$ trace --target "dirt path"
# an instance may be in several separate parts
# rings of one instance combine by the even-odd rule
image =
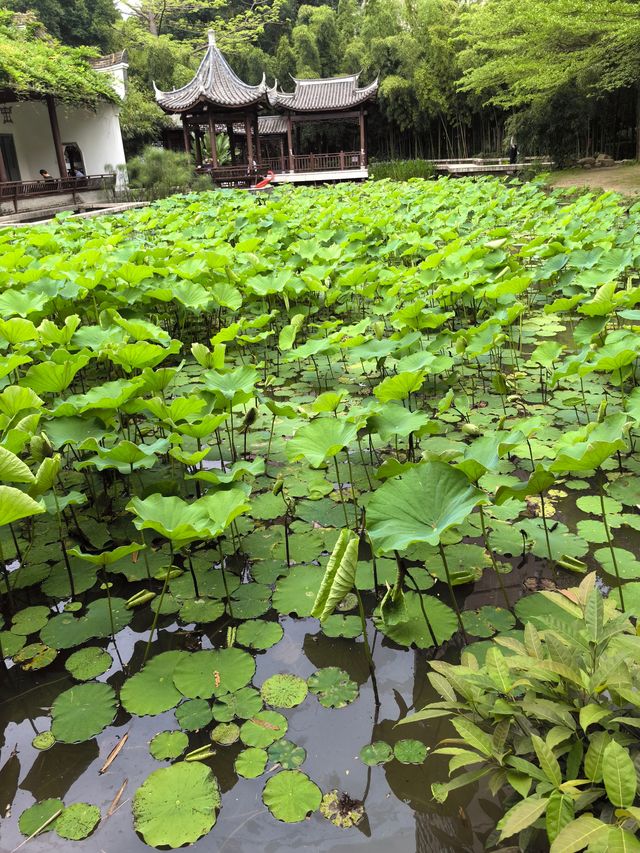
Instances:
[[[549,184],[554,187],[573,187],[573,186],[614,191],[626,196],[635,198],[640,196],[640,162],[627,165],[619,165],[612,167],[587,170],[579,168],[560,171],[550,175]]]

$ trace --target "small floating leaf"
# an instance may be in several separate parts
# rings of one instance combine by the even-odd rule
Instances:
[[[57,798],[50,798],[34,804],[21,813],[18,824],[21,833],[26,836],[31,836],[56,813],[64,809],[64,805],[63,801]],[[42,831],[50,831],[55,825],[56,820],[48,824]]]
[[[376,741],[362,748],[359,755],[360,759],[368,766],[374,766],[386,763],[393,757],[393,751],[390,745],[383,741]]]
[[[283,770],[267,781],[263,791],[263,801],[273,816],[277,819],[287,823],[300,822],[319,808],[322,798],[322,794],[318,786],[310,780],[306,774],[296,770]]]
[[[240,732],[241,739],[245,745],[264,748],[268,746],[285,735],[288,727],[288,723],[285,717],[280,713],[266,710],[258,713],[242,725]]]
[[[215,743],[222,745],[230,745],[234,743],[239,739],[240,733],[240,729],[238,725],[234,723],[220,723],[211,731],[211,740]]]
[[[394,746],[393,750],[395,758],[400,762],[404,764],[419,764],[423,763],[427,755],[427,748],[422,742],[412,739],[404,739],[397,742]]]
[[[297,768],[303,763],[306,758],[306,751],[301,747],[285,739],[280,739],[272,744],[267,751],[269,761],[280,765],[283,770],[292,770]]]
[[[208,725],[213,718],[213,715],[210,703],[203,699],[193,699],[181,703],[175,710],[175,715],[180,727],[189,731],[196,731]]]
[[[237,757],[234,764],[235,771],[240,776],[244,778],[250,779],[259,777],[265,770],[268,758],[266,750],[259,748],[250,747],[242,751]]]
[[[97,825],[100,819],[100,809],[94,805],[83,803],[74,803],[65,809],[60,816],[55,822],[55,831],[62,838],[70,840],[82,840],[91,834]]]
[[[32,746],[38,750],[45,751],[52,747],[57,740],[51,731],[46,731],[38,734],[32,739]]]
[[[266,680],[263,684],[260,691],[265,704],[282,708],[292,708],[302,703],[306,697],[308,692],[307,683],[301,678],[292,674],[275,674]]]
[[[64,743],[77,743],[94,737],[113,721],[116,708],[116,697],[113,689],[108,683],[90,682],[75,686],[59,695],[52,706],[52,732],[56,739]]]
[[[350,679],[345,671],[337,667],[325,667],[315,672],[307,681],[309,690],[316,694],[321,704],[326,707],[341,708],[345,707],[356,699],[358,695],[358,685]]]
[[[236,637],[236,642],[240,645],[253,649],[260,650],[265,650],[273,646],[281,640],[284,632],[282,627],[279,623],[256,619],[245,622],[238,626]]]
[[[165,760],[179,757],[184,751],[188,745],[188,737],[183,731],[164,731],[155,735],[152,739],[149,746],[149,751],[153,758],[160,760]]]
[[[89,647],[80,650],[72,654],[67,660],[64,667],[70,672],[73,677],[80,681],[87,681],[93,679],[107,671],[111,666],[113,662],[111,656],[103,649],[96,647]]]

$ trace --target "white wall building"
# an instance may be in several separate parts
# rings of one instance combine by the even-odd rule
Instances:
[[[101,175],[125,165],[126,161],[119,119],[120,105],[101,101],[95,109],[79,107],[57,102],[55,108],[67,174],[61,175],[52,133],[47,103],[42,100],[18,100],[6,105],[9,109],[8,120],[0,121],[0,146],[8,181],[31,181],[42,180],[40,170],[44,169],[54,178],[66,178],[70,170],[79,170],[84,176]],[[127,65],[124,53],[118,53],[97,61],[94,65],[96,71],[109,75],[120,98],[126,95]]]

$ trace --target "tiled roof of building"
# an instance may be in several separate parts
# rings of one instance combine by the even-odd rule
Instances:
[[[170,113],[178,113],[187,112],[202,103],[225,108],[233,108],[246,107],[266,101],[267,86],[264,79],[258,86],[251,86],[243,82],[230,67],[217,46],[212,32],[209,32],[209,45],[204,57],[193,79],[183,87],[169,92],[160,91],[154,85],[156,101],[163,110]]]
[[[293,111],[312,112],[350,109],[376,97],[378,86],[377,80],[365,87],[358,87],[359,73],[335,78],[302,80],[294,78],[295,88],[293,93],[278,92],[277,85],[268,91],[269,103],[273,106]]]
[[[96,69],[101,69],[108,68],[121,63],[127,63],[127,50],[124,50],[106,55],[90,61],[91,66]]]

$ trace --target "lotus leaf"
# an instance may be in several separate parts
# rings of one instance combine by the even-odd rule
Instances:
[[[244,778],[251,779],[256,778],[263,774],[266,768],[268,757],[267,751],[259,748],[251,747],[240,752],[235,761],[234,768],[237,774]]]
[[[116,697],[113,688],[106,683],[91,682],[75,686],[60,694],[54,702],[51,711],[52,723],[51,730],[57,741],[64,743],[78,743],[91,738],[98,734],[113,721],[116,709]]]
[[[133,801],[134,826],[148,845],[155,847],[167,846],[173,848],[192,843],[211,830],[216,821],[216,811],[221,801],[218,784],[210,769],[199,762],[180,762],[171,766],[154,771],[136,792]]]
[[[312,782],[306,774],[296,770],[284,770],[268,780],[264,788],[262,797],[264,803],[275,818],[286,823],[292,823],[304,820],[308,815],[319,808],[322,798],[322,793],[316,784]]]
[[[213,718],[212,710],[209,702],[203,699],[192,699],[181,703],[175,710],[175,714],[178,724],[184,729],[188,731],[196,731],[208,725]]]
[[[55,831],[62,838],[70,840],[81,840],[89,836],[93,831],[100,820],[100,811],[96,806],[85,803],[74,803],[66,808],[55,822]]]
[[[50,798],[34,804],[21,813],[18,823],[19,827],[21,833],[26,836],[31,836],[36,833],[45,823],[47,824],[42,831],[48,831],[54,828],[58,818],[47,823],[56,813],[60,813],[65,809],[62,800],[55,798]]]
[[[236,742],[240,736],[240,729],[238,725],[234,723],[229,722],[227,723],[220,723],[211,731],[211,740],[215,743],[222,745],[230,745]]]
[[[42,606],[30,606],[15,613],[13,617],[11,631],[15,634],[27,636],[41,630],[46,624],[51,614],[49,608]]]
[[[173,675],[177,666],[189,657],[188,653],[181,651],[170,651],[161,653],[147,662],[143,669],[126,680],[122,687],[120,694],[120,699],[125,710],[132,714],[139,716],[160,714],[176,706],[182,697],[173,682]]]
[[[38,670],[46,667],[56,659],[57,651],[48,647],[41,643],[33,643],[25,646],[16,654],[13,657],[14,662],[19,664],[24,671]]]
[[[328,708],[343,708],[352,703],[358,697],[358,685],[350,679],[345,671],[337,667],[325,667],[315,672],[307,681],[309,690],[317,696],[321,704]]]
[[[188,746],[188,737],[183,731],[163,731],[155,735],[152,739],[149,746],[149,751],[153,758],[160,760],[164,760],[178,758]]]
[[[56,742],[56,739],[51,731],[46,731],[38,734],[32,739],[32,746],[36,749],[43,751],[50,749]]]
[[[80,681],[88,681],[97,677],[107,671],[111,666],[113,662],[111,656],[104,650],[97,647],[88,647],[75,652],[69,657],[65,663],[65,667],[71,674],[75,678]]]
[[[262,685],[260,690],[263,701],[268,705],[278,708],[292,708],[302,703],[307,696],[308,688],[306,682],[300,677],[290,674],[277,674],[269,677]]]
[[[241,645],[256,650],[264,650],[270,648],[278,643],[282,639],[284,632],[282,626],[276,622],[271,622],[255,619],[243,623],[237,627],[236,642]]]
[[[359,755],[361,760],[368,766],[375,766],[386,763],[392,759],[393,755],[393,751],[390,745],[383,741],[376,741],[362,748]]]
[[[263,705],[260,694],[254,687],[243,687],[235,692],[222,695],[217,698],[213,706],[213,715],[216,720],[220,722],[229,722],[235,717],[242,719],[248,719],[253,717],[262,709]]]
[[[323,571],[320,567],[303,565],[294,567],[286,577],[280,579],[277,584],[273,596],[273,606],[280,614],[295,614],[301,617],[310,616],[317,595],[323,578]]]
[[[243,724],[240,730],[240,737],[243,743],[247,746],[265,748],[286,734],[288,726],[286,718],[278,712],[266,710],[257,713]]]
[[[302,426],[288,443],[288,456],[291,462],[303,458],[314,468],[318,468],[324,464],[352,442],[356,438],[357,429],[355,425],[329,417],[325,418],[320,418]]]
[[[185,601],[180,608],[179,617],[182,622],[199,624],[213,622],[220,618],[224,614],[225,610],[224,604],[221,601],[209,599],[200,598]]]
[[[298,768],[304,761],[306,757],[306,751],[301,747],[285,739],[282,739],[275,742],[268,747],[267,752],[268,758],[270,762],[278,764],[284,770],[293,770]]]
[[[255,660],[246,652],[233,648],[199,651],[185,657],[178,663],[173,674],[174,685],[187,698],[209,698],[236,691],[250,682],[255,672]]]
[[[394,756],[400,763],[407,764],[422,764],[427,756],[427,747],[421,742],[417,740],[407,739],[403,739],[395,743],[393,750]]]

